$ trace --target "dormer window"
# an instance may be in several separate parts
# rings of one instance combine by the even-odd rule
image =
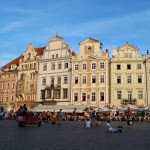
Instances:
[[[31,58],[31,54],[30,52],[27,56],[27,60],[30,60]]]
[[[89,51],[91,51],[91,47],[89,45],[88,50]]]

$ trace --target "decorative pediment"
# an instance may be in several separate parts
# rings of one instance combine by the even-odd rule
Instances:
[[[64,38],[63,37],[56,35],[58,36],[55,36],[48,40],[48,42],[57,41],[62,40],[63,42]]]
[[[87,39],[79,43],[80,45],[88,43],[92,43],[97,42],[99,43],[100,41],[90,38]]]
[[[138,48],[134,46],[127,43],[128,44],[126,44],[122,47],[118,49],[124,51],[126,50],[130,50],[129,49],[132,51],[138,51]]]

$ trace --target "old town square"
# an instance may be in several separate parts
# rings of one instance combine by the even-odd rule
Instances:
[[[1,135],[0,142],[0,149],[11,150],[34,150],[32,149],[39,150],[95,150],[99,150],[97,149],[106,150],[104,149],[111,150],[146,150],[150,149],[150,145],[149,141],[150,137],[149,130],[150,122],[134,122],[134,124],[130,126],[127,125],[126,121],[115,121],[111,122],[112,126],[121,125],[124,127],[123,133],[105,133],[105,126],[106,122],[105,121],[98,125],[94,125],[94,127],[90,129],[83,128],[83,122],[77,122],[76,126],[73,126],[71,121],[67,122],[63,121],[61,125],[52,125],[51,122],[46,123],[42,123],[41,127],[35,126],[28,126],[20,128],[15,120],[0,120],[0,131]]]

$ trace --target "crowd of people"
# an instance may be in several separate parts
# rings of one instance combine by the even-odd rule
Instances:
[[[61,125],[62,123],[62,121],[72,121],[72,123],[74,126],[76,125],[78,121],[84,121],[84,127],[87,128],[91,128],[95,125],[100,125],[102,121],[107,121],[106,126],[108,130],[109,131],[113,132],[120,131],[120,127],[113,128],[110,126],[110,122],[113,121],[130,121],[128,120],[137,121],[150,121],[150,114],[148,113],[144,114],[143,112],[139,115],[132,114],[132,112],[129,107],[128,110],[126,112],[122,113],[116,112],[117,113],[107,112],[96,112],[95,110],[89,111],[91,112],[77,113],[77,111],[75,107],[72,113],[64,113],[62,109],[59,110],[59,112],[54,111],[54,112],[45,111],[41,112],[34,112],[30,113],[31,117],[33,118],[37,116],[39,116],[44,123],[50,122],[54,125],[59,124],[57,125]],[[24,103],[24,105],[19,107],[19,109],[15,112],[12,111],[4,113],[6,118],[9,119],[15,119],[17,115],[18,116],[27,116],[27,112],[28,112],[26,105]]]

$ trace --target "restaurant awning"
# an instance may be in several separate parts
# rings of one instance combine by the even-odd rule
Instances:
[[[68,113],[72,113],[74,109],[75,108],[76,108],[76,112],[78,113],[82,113],[84,110],[84,109],[88,107],[87,105],[65,105],[67,106],[63,105],[59,106],[61,105],[40,105],[38,106],[33,108],[29,111],[34,111],[38,112],[47,111],[52,112],[56,111],[57,113],[61,108],[62,110],[62,112]]]

